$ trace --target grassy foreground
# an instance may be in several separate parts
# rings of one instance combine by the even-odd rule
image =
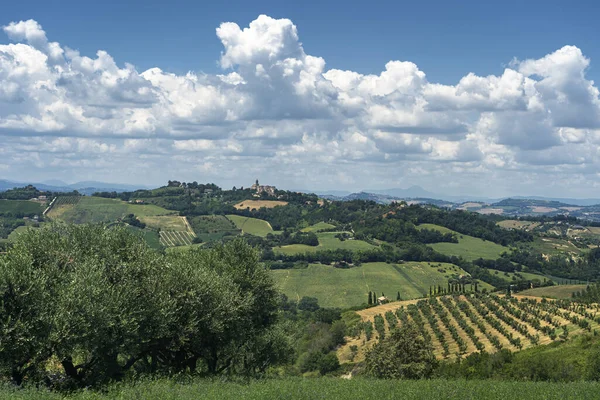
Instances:
[[[432,380],[408,381],[326,378],[311,379],[289,378],[281,379],[254,381],[248,384],[205,380],[199,380],[183,384],[165,380],[150,381],[128,385],[115,386],[102,393],[84,391],[68,396],[34,390],[21,390],[5,389],[0,391],[0,399],[162,399],[324,399],[442,399],[493,399],[504,400],[513,398],[524,399],[598,399],[600,384],[596,382],[556,383],[536,382],[504,382],[498,381]]]

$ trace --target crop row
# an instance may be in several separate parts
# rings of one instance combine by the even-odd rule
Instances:
[[[189,232],[175,231],[164,231],[160,230],[160,243],[164,246],[169,247],[187,245],[191,245],[194,238],[193,234]]]

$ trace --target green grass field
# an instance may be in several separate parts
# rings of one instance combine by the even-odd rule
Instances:
[[[266,221],[259,219],[254,218],[235,215],[227,215],[227,218],[231,220],[236,226],[239,229],[244,233],[264,237],[268,234],[274,232],[270,224]]]
[[[112,222],[129,214],[134,214],[139,218],[143,218],[148,216],[171,215],[175,213],[155,205],[145,204],[131,204],[120,200],[96,197],[83,197],[76,205],[69,205],[53,208],[48,214],[49,218],[77,224],[89,223]]]
[[[323,222],[319,222],[319,223],[312,225],[301,230],[303,232],[317,232],[323,230],[327,230],[335,228],[335,225],[330,224]]]
[[[36,213],[41,215],[44,210],[44,206],[40,203],[31,201],[23,200],[0,200],[0,213],[9,213],[16,214],[20,213],[25,214],[32,214]]]
[[[418,262],[409,262],[404,264],[366,263],[361,266],[347,269],[339,269],[329,266],[318,264],[312,264],[306,269],[272,270],[278,286],[290,299],[298,299],[304,296],[315,297],[319,300],[320,305],[326,307],[338,307],[342,308],[360,305],[367,302],[368,291],[375,291],[379,296],[382,292],[392,300],[396,300],[396,295],[399,290],[402,299],[408,299],[417,298],[429,293],[430,285],[440,285],[444,288],[450,275],[468,275],[464,270],[451,264]],[[490,290],[491,286],[481,282],[480,289],[486,288]]]
[[[218,215],[205,215],[201,216],[188,217],[188,220],[195,234],[204,242],[216,241],[221,239],[226,236],[238,236],[241,232],[232,221],[224,216]]]
[[[587,285],[556,285],[558,286],[543,287],[525,290],[517,293],[517,294],[522,295],[535,296],[540,297],[555,298],[559,299],[564,298],[571,298],[573,292],[581,291],[581,290],[585,289]]]
[[[509,250],[509,248],[492,242],[459,233],[438,225],[430,224],[421,224],[416,228],[425,229],[430,229],[437,230],[443,233],[451,232],[456,234],[459,243],[448,243],[446,242],[430,244],[429,246],[435,250],[443,254],[448,255],[460,256],[467,260],[471,261],[479,258],[488,259],[495,259],[499,258],[501,253]]]
[[[328,250],[341,249],[357,251],[358,250],[369,250],[377,247],[364,241],[358,240],[346,240],[342,241],[334,236],[341,232],[321,232],[317,234],[319,242],[319,246],[311,246],[298,244],[276,247],[273,250],[280,253],[288,255],[309,252],[315,252],[321,250]]]
[[[289,378],[254,380],[247,382],[239,382],[216,379],[196,379],[183,383],[173,380],[159,379],[111,386],[102,392],[82,391],[67,395],[31,388],[22,390],[6,386],[0,390],[0,399],[22,400],[41,399],[59,400],[66,399],[81,400],[126,399],[163,400],[211,399],[240,399],[249,400],[282,399],[315,400],[319,399],[348,400],[362,399],[367,400],[397,399],[410,400],[424,399],[433,400],[449,399],[464,400],[504,400],[508,399],[581,400],[597,399],[600,386],[599,382],[571,382],[565,383],[543,382],[517,382],[490,380],[444,380],[440,379],[424,380],[378,380],[355,378],[350,380],[333,377],[322,378]]]
[[[536,237],[531,245],[534,250],[547,255],[558,255],[566,253],[570,253],[574,255],[579,255],[583,254],[587,250],[581,249],[573,245],[571,241],[563,239],[540,237]]]
[[[548,280],[553,280],[543,275],[536,274],[525,272],[520,272],[516,273],[506,272],[501,271],[492,269],[488,269],[489,272],[507,281],[519,280],[519,276],[516,275],[521,275],[524,279],[529,280],[539,279],[542,283],[545,279]],[[512,278],[515,277],[515,279]]]

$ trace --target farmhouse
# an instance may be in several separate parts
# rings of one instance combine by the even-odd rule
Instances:
[[[389,301],[386,296],[382,296],[377,299],[378,304],[385,304],[389,303]]]

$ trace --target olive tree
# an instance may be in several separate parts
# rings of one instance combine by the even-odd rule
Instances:
[[[367,374],[379,378],[408,379],[416,379],[430,377],[432,374],[437,364],[431,344],[427,342],[412,323],[391,331],[389,335],[383,340],[378,343],[367,353],[365,369]]]
[[[214,249],[163,255],[151,250],[140,238],[124,228],[111,228],[101,225],[76,226],[54,224],[38,230],[30,230],[19,236],[14,245],[0,260],[0,374],[19,384],[26,378],[32,381],[48,380],[49,376],[63,376],[70,385],[85,386],[121,379],[134,368],[137,372],[164,373],[194,372],[200,364],[207,373],[233,372],[255,373],[283,360],[289,345],[276,328],[276,290],[268,273],[260,263],[258,253],[240,239]]]

